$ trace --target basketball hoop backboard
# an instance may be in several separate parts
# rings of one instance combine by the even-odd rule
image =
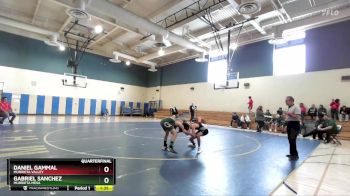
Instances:
[[[67,73],[64,73],[62,81],[62,84],[65,86],[77,87],[82,88],[86,88],[87,86],[87,76],[80,75]]]

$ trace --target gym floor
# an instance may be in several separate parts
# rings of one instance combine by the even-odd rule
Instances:
[[[13,126],[5,124],[0,127],[0,195],[51,195],[47,192],[10,192],[6,185],[6,158],[45,158],[113,157],[117,159],[116,170],[117,181],[114,192],[105,194],[116,195],[270,195],[295,195],[294,192],[306,194],[326,194],[327,190],[334,194],[349,193],[349,180],[350,144],[346,142],[339,146],[321,144],[317,141],[306,139],[298,139],[298,147],[300,159],[296,161],[289,161],[285,156],[289,151],[288,141],[285,135],[255,132],[216,126],[210,126],[209,134],[203,138],[202,143],[203,154],[197,155],[196,150],[187,147],[188,139],[184,134],[179,134],[175,147],[179,154],[160,151],[164,133],[161,128],[158,120],[132,117],[112,117],[105,119],[98,117],[81,117],[19,116]],[[96,192],[55,192],[55,195],[96,195]]]

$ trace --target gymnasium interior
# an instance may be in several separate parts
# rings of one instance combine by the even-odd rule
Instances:
[[[350,0],[0,0],[0,195],[85,195],[272,195],[350,195]],[[9,166],[10,160],[29,160],[33,161],[67,159],[114,159],[113,184],[104,186],[104,182],[87,184],[91,176],[83,176],[77,185],[94,187],[95,191],[70,190],[68,184],[66,190],[28,191],[28,186],[14,186],[11,181],[15,176]],[[295,118],[300,129],[294,139],[299,155],[291,155],[290,118]],[[174,126],[169,132],[160,123],[162,119],[189,124],[191,133],[183,132],[181,126]],[[177,153],[162,148],[164,143],[174,148]],[[191,125],[205,126],[207,134],[196,128]],[[195,138],[195,147],[188,146],[190,138]],[[170,138],[163,139],[168,132]],[[291,107],[297,109],[291,114]],[[288,105],[291,100],[294,105]]]

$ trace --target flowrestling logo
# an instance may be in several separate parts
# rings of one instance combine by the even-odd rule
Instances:
[[[323,10],[322,11],[322,16],[338,16],[339,14],[339,10],[338,9],[328,8]]]

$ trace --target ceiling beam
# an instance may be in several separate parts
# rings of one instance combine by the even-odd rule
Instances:
[[[32,19],[31,24],[34,24],[38,11],[40,7],[41,1],[43,0],[38,0],[36,4],[36,6]]]
[[[265,30],[261,27],[258,21],[252,20],[248,22],[257,30],[262,34],[264,35],[266,34]],[[227,0],[235,10],[236,10],[236,8],[240,5],[234,0]],[[252,18],[248,15],[244,15],[246,14],[242,15],[245,19],[249,19]],[[237,13],[239,13],[238,10]]]
[[[149,20],[150,20],[160,14],[169,9],[180,2],[182,0],[172,0],[171,3],[169,3],[159,9],[147,16],[145,17]],[[136,46],[141,44],[149,40],[149,37],[146,38],[141,40],[133,40],[131,43],[127,44],[129,48],[135,48]],[[124,35],[128,33],[129,32],[125,32],[117,37],[115,37],[115,40]],[[141,36],[140,39],[142,38]]]
[[[86,7],[88,13],[94,16],[100,20],[113,26],[119,27],[120,28],[126,31],[132,32],[142,35],[140,36],[144,36],[139,30],[128,25],[119,21],[114,18],[110,17],[95,11],[88,7],[89,3]],[[73,8],[74,6],[73,2],[69,0],[50,0],[53,2],[64,7],[69,8]],[[89,1],[90,3],[93,1]]]
[[[288,22],[292,22],[292,19],[289,14],[285,9],[283,5],[280,1],[281,0],[277,0],[277,4],[280,6],[282,14],[285,14],[288,20]],[[275,0],[270,0],[273,1]]]
[[[330,17],[325,17],[321,15],[319,15],[309,18],[302,20],[296,21],[278,26],[281,30],[291,29],[289,30],[298,29],[307,30],[339,22],[350,19],[350,8],[346,8],[339,10],[339,15]],[[245,45],[260,41],[267,40],[272,38],[272,34],[274,31],[273,27],[272,29],[265,31],[268,33],[265,35],[263,35],[255,31],[255,33],[249,35],[245,35],[240,38],[239,46],[244,45]],[[181,59],[176,59],[175,61],[171,60],[166,62],[161,63],[160,66],[163,66],[190,59],[196,58],[198,56],[194,55],[190,55],[187,57],[185,57]],[[225,44],[223,45],[227,45],[227,39]]]
[[[269,35],[267,34],[270,33],[269,29],[272,29],[272,27],[276,26],[281,24],[280,20],[276,18],[271,18],[273,19],[270,19],[261,23],[261,24],[263,27],[268,26],[267,30],[265,35]],[[247,28],[246,26],[246,31],[244,35],[242,32],[241,32],[238,42],[240,42],[242,36],[250,36],[256,32],[257,32],[255,28],[252,26],[248,26]],[[239,31],[238,27],[231,29],[231,43],[232,43],[236,42]],[[215,48],[217,46],[212,44],[215,43],[215,39],[214,38],[210,38],[205,41],[213,47],[211,48]],[[227,36],[224,36],[220,38],[222,42],[226,42],[227,40]],[[223,31],[225,32],[221,32],[222,34],[227,33],[228,33],[228,30]],[[264,35],[260,33],[260,32],[258,33],[262,35]]]
[[[58,32],[61,34],[65,28],[70,22],[71,21],[71,17],[69,15],[59,29]]]
[[[209,39],[213,37],[213,35],[212,30],[208,28],[205,28],[191,34],[201,40]],[[259,15],[267,14],[271,14],[274,12],[276,12],[274,8],[272,6],[268,6],[264,8],[257,14],[256,13],[257,18],[259,13]],[[246,20],[242,15],[237,15],[236,18],[238,22]],[[230,21],[231,23],[231,18],[230,18],[220,21],[225,24],[228,24]],[[227,32],[229,30],[227,29],[225,30],[223,30],[219,31],[219,34],[223,34]],[[264,26],[259,23],[259,27],[260,27],[263,29]],[[256,30],[256,28],[250,21],[249,24],[253,26]],[[259,32],[262,34],[264,33]],[[230,4],[229,6],[231,6]],[[252,21],[254,21],[253,19]],[[237,27],[239,27],[238,25]]]
[[[102,36],[90,44],[88,47],[92,47],[108,36],[110,35],[118,29],[118,27],[115,27],[107,33]]]
[[[200,19],[197,17],[201,17],[198,15],[194,15],[181,22],[168,28],[169,31],[173,30],[185,24],[193,21],[197,19],[198,20]],[[136,47],[136,46],[141,44],[149,40],[151,38],[147,38],[136,42],[131,42],[133,43],[128,46],[132,47]],[[217,6],[215,6],[210,10],[215,11],[222,7],[229,6],[229,3],[225,1],[226,2],[224,2]],[[158,53],[156,52],[148,55],[156,58],[160,57],[156,54]],[[181,46],[181,50],[179,47],[179,51],[186,49],[182,47]],[[203,14],[204,13],[200,14],[203,15]]]
[[[255,33],[254,33],[250,35],[245,35],[240,38],[239,42],[239,46],[249,44],[260,41],[266,40],[272,38],[272,32],[273,34],[276,30],[276,29],[283,32],[284,31],[305,31],[311,29],[320,27],[350,19],[350,8],[348,7],[339,10],[339,15],[330,17],[326,17],[321,14],[301,20],[295,21],[277,26],[274,28],[269,29],[271,30],[267,30],[267,35],[263,35]],[[224,45],[227,45],[227,41],[226,39]]]
[[[163,49],[164,50],[164,54],[165,55],[161,56],[160,57],[158,53],[152,53],[144,56],[140,58],[138,58],[138,61],[143,62],[143,61],[147,61],[153,59],[166,56],[167,55],[175,53],[186,48],[179,46],[173,46]]]

